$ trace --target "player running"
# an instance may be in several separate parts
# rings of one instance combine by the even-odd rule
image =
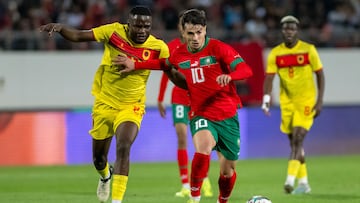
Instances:
[[[201,189],[202,183],[207,174],[209,168],[211,151],[216,150],[218,155],[220,166],[220,171],[218,181],[219,190],[218,203],[227,203],[234,186],[236,179],[236,162],[239,157],[240,147],[240,136],[239,123],[237,111],[241,104],[240,99],[237,94],[235,85],[233,81],[245,79],[252,75],[251,69],[245,62],[238,52],[228,45],[218,40],[206,36],[206,21],[205,12],[197,9],[190,9],[184,13],[181,24],[184,31],[183,35],[186,43],[174,51],[168,59],[164,60],[153,60],[146,62],[134,62],[123,57],[117,57],[113,59],[113,64],[126,66],[120,73],[125,73],[132,70],[148,68],[165,70],[170,80],[182,88],[188,89],[190,97],[190,110],[189,114],[191,131],[195,148],[195,153],[192,160],[190,185],[191,187],[191,196],[188,203],[196,203],[200,202],[201,196]]]

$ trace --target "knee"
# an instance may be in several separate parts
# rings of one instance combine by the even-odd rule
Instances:
[[[222,166],[220,170],[220,172],[223,176],[230,177],[235,173],[235,165],[236,165],[235,161],[231,161],[227,160],[223,165],[222,163]]]
[[[107,161],[106,157],[102,156],[97,156],[99,157],[94,156],[93,159],[93,163],[95,167],[97,170],[101,170],[105,168]]]

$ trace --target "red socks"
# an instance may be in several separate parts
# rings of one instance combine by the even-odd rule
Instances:
[[[185,149],[178,149],[177,154],[178,166],[179,168],[180,176],[182,184],[184,184],[189,183],[188,172],[188,157],[187,150]]]
[[[226,177],[222,175],[221,174],[218,181],[220,193],[219,196],[218,201],[219,199],[219,203],[227,203],[229,197],[232,191],[235,184],[236,178],[236,174],[235,170],[232,177]]]
[[[192,161],[191,174],[191,184],[190,182],[191,188],[191,195],[192,197],[196,197],[200,196],[200,191],[203,180],[207,175],[209,167],[210,161],[210,155],[207,155],[199,153],[195,153],[195,154]]]

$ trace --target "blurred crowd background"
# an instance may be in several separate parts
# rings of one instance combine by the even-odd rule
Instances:
[[[79,29],[89,29],[96,26],[117,21],[126,24],[129,10],[136,5],[147,5],[153,10],[153,34],[167,41],[178,36],[177,27],[177,16],[180,11],[190,8],[201,8],[207,12],[208,22],[208,35],[228,42],[258,41],[265,47],[272,47],[281,41],[279,20],[285,15],[291,14],[299,18],[301,25],[300,35],[303,39],[312,43],[319,47],[360,47],[360,0],[0,0],[0,50],[85,50],[102,49],[102,45],[98,43],[72,43],[68,42],[57,35],[51,38],[38,30],[40,25],[51,22],[63,23]]]

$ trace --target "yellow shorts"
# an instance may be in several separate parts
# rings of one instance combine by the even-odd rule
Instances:
[[[306,130],[310,130],[311,127],[313,123],[315,113],[312,109],[314,105],[314,101],[307,101],[309,102],[293,103],[282,104],[280,105],[281,111],[281,121],[280,130],[284,133],[289,135],[292,131],[293,127],[302,127],[306,129]]]
[[[102,140],[110,137],[114,135],[117,128],[122,122],[129,121],[134,123],[138,126],[139,130],[145,112],[145,104],[143,103],[124,104],[120,105],[116,109],[110,106],[99,101],[95,101],[92,113],[93,125],[92,129],[89,132],[92,137],[97,140]]]

